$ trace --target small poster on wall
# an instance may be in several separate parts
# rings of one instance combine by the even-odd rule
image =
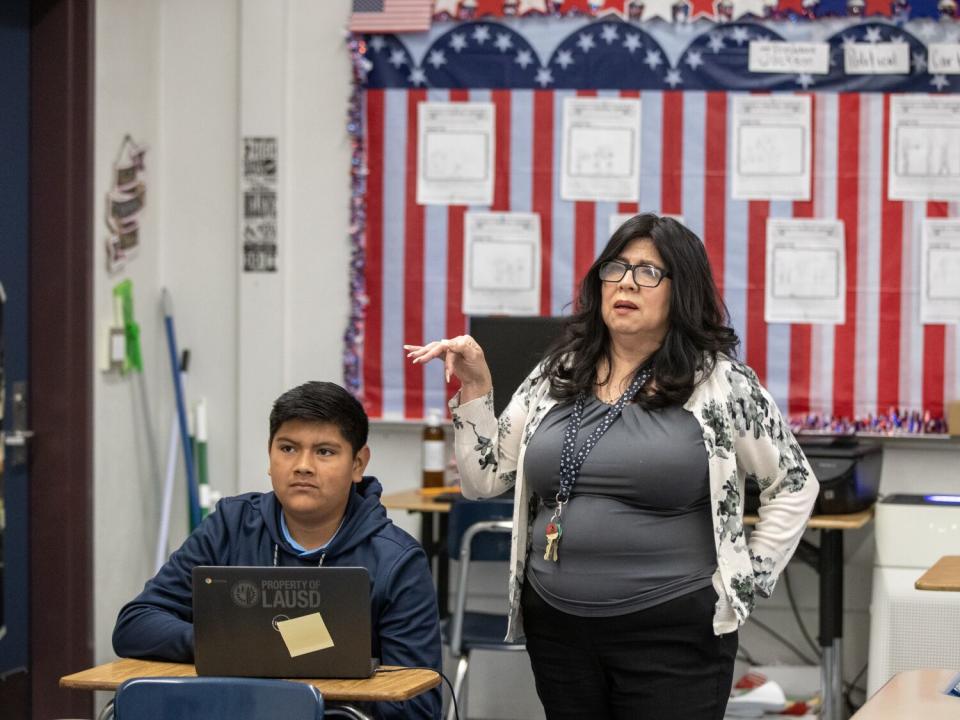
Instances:
[[[562,172],[560,181],[561,197],[566,200],[635,202],[639,200],[641,105],[639,99],[597,98],[570,97],[563,100]]]
[[[278,210],[278,141],[276,137],[244,137],[243,142],[243,163],[241,187],[242,198],[243,272],[277,272]]]
[[[418,109],[417,203],[424,205],[490,205],[493,200],[494,159],[495,155],[494,106],[488,102],[450,103],[420,102]]]
[[[111,189],[106,193],[105,222],[108,232],[105,246],[108,272],[113,273],[120,271],[137,253],[140,243],[140,218],[146,203],[145,158],[146,146],[137,143],[127,134],[123,139],[114,164]]]
[[[809,200],[811,189],[811,104],[809,96],[787,96],[783,95],[743,96],[734,96],[732,157],[734,161],[731,185],[732,198],[748,200]]]
[[[463,313],[479,315],[495,314],[516,315],[538,315],[540,310],[541,243],[540,216],[534,213],[497,213],[467,212],[465,218]]]
[[[845,300],[846,286],[844,224],[839,220],[770,218],[767,222],[765,301],[764,318],[767,323],[793,323],[842,324],[845,320]]]
[[[924,219],[922,229],[921,274],[921,321],[926,324],[953,324],[960,323],[960,243],[960,219]]]
[[[906,95],[892,95],[890,99],[889,152],[890,161],[888,191],[890,199],[903,200],[960,200],[960,96]]]

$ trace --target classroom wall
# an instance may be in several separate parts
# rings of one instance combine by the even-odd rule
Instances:
[[[350,0],[163,0],[101,0],[97,3],[95,237],[103,239],[103,194],[107,191],[112,162],[125,132],[148,144],[148,195],[139,254],[122,274],[108,276],[100,246],[95,255],[95,320],[97,349],[105,346],[105,327],[112,321],[112,286],[123,277],[133,278],[146,367],[144,377],[150,416],[163,465],[173,408],[169,369],[158,300],[164,285],[173,292],[179,342],[192,350],[188,395],[209,400],[211,483],[223,494],[266,489],[266,422],[270,401],[285,388],[310,379],[341,379],[342,338],[348,315],[349,140],[344,127],[351,74],[343,36]],[[118,608],[138,591],[152,571],[160,495],[144,432],[144,409],[136,380],[95,372],[95,629],[97,662],[111,660],[110,634]],[[267,130],[280,140],[280,271],[272,277],[240,273],[238,162],[242,135]],[[472,672],[471,716],[489,718],[542,718],[525,656],[479,655]],[[873,534],[867,529],[848,534],[845,676],[850,679],[866,660]],[[389,492],[419,484],[419,425],[380,422],[371,429],[371,473],[379,476]],[[888,448],[884,489],[901,490],[919,476],[951,488],[957,448],[932,452],[908,443]],[[806,626],[816,634],[817,581],[813,571],[795,562],[790,569]],[[758,616],[801,646],[782,584],[773,599],[760,603]],[[740,637],[750,653],[763,662],[797,663],[792,654],[749,624]],[[486,571],[479,584],[489,609],[501,608],[506,569]],[[175,490],[171,549],[185,537],[185,496],[181,479]],[[394,522],[416,534],[418,519],[399,512]]]

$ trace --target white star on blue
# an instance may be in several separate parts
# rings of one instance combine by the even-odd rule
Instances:
[[[411,84],[416,85],[424,84],[426,81],[426,77],[425,73],[422,68],[414,68],[409,75],[408,80]]]
[[[708,37],[709,37],[708,44],[713,53],[716,54],[725,47],[723,36],[720,32],[711,32]]]
[[[675,69],[670,69],[667,73],[665,78],[665,82],[672,88],[676,88],[677,85],[682,84],[682,80],[681,75],[679,70]]]
[[[459,53],[467,46],[467,40],[465,34],[461,33],[455,33],[450,37],[449,45],[453,50]]]
[[[439,69],[439,67],[446,63],[446,59],[443,50],[432,50],[429,56],[428,61],[435,69]]]
[[[403,51],[399,49],[393,49],[391,53],[389,60],[390,64],[397,68],[406,63],[407,62],[406,57]]]
[[[486,40],[490,39],[490,30],[487,26],[481,25],[474,30],[472,37],[478,44],[483,45]]]
[[[603,26],[601,33],[602,38],[608,45],[613,43],[619,36],[615,25],[609,23]]]
[[[513,46],[513,43],[508,33],[499,33],[495,42],[495,46],[501,51],[499,52],[505,52]]]
[[[881,32],[879,28],[875,26],[871,26],[866,30],[864,39],[870,43],[877,43],[882,41],[882,37]]]
[[[687,53],[686,62],[691,69],[695,70],[703,64],[702,53],[696,50],[692,50]]]
[[[385,45],[385,41],[382,35],[374,35],[369,42],[370,47],[373,48],[374,51],[379,52],[383,49]]]
[[[741,26],[738,26],[733,28],[730,34],[731,39],[736,42],[738,46],[742,46],[746,42],[750,40],[750,34],[747,29]]]
[[[806,73],[802,73],[797,75],[795,79],[795,83],[806,89],[814,84],[814,80],[812,75]]]
[[[533,62],[532,53],[528,50],[525,49],[518,52],[514,61],[524,69]]]
[[[586,53],[596,46],[592,35],[584,32],[585,33],[581,33],[577,41],[577,44],[585,54]]]
[[[558,52],[555,62],[565,70],[574,63],[572,52],[568,50],[562,50]]]
[[[635,50],[639,49],[642,45],[639,34],[628,34],[623,44],[623,47],[627,48],[630,53],[633,54]]]
[[[927,67],[927,61],[923,54],[918,52],[912,53],[912,64],[914,73],[921,73],[925,71]]]
[[[535,80],[541,87],[545,87],[555,81],[549,68],[540,68],[537,73]]]
[[[930,79],[930,84],[936,87],[938,91],[943,91],[943,89],[949,85],[949,82],[944,75],[935,75]]]
[[[643,61],[651,70],[655,70],[663,62],[662,57],[660,52],[656,50],[647,50],[645,59]]]

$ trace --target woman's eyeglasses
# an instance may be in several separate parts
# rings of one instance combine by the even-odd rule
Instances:
[[[599,267],[599,278],[605,282],[621,282],[628,270],[632,270],[635,284],[641,287],[656,288],[663,279],[672,277],[670,273],[651,264],[641,264],[633,265],[615,260],[602,263]]]

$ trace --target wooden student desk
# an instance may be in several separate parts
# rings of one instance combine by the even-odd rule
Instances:
[[[960,556],[943,556],[915,582],[915,588],[919,590],[942,591],[960,591]]]
[[[823,701],[822,720],[840,720],[844,717],[842,683],[843,589],[844,561],[842,531],[863,528],[873,517],[874,511],[872,507],[861,512],[838,515],[815,515],[808,520],[807,528],[820,531],[820,545],[801,540],[795,556],[812,566],[819,574],[819,641],[822,650],[821,665],[821,682],[823,689]],[[430,561],[437,557],[437,589],[442,618],[446,613],[447,602],[449,591],[449,559],[447,555],[447,516],[450,510],[451,502],[423,495],[417,490],[385,494],[381,501],[386,508],[421,513],[423,533],[421,541]],[[744,517],[744,525],[755,525],[760,518],[748,515]],[[438,519],[438,532],[434,532],[434,517]]]
[[[851,720],[900,720],[916,718],[924,720],[956,720],[960,715],[960,697],[946,695],[944,691],[957,672],[953,670],[937,669],[919,669],[898,673],[892,678],[860,708]]]
[[[392,672],[378,672],[368,679],[305,679],[296,681],[310,684],[319,690],[325,702],[347,703],[356,702],[401,702],[410,699],[439,685],[440,677],[435,671],[417,668],[401,668],[385,666],[381,669]],[[69,689],[114,691],[126,680],[145,677],[197,677],[194,664],[189,664],[131,659],[120,659],[60,678],[60,686]],[[358,717],[366,717],[354,709]]]

